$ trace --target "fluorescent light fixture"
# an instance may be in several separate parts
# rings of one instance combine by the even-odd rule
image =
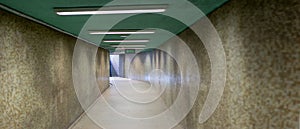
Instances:
[[[147,46],[143,45],[113,45],[110,47],[121,48],[143,48]]]
[[[145,43],[150,41],[146,39],[142,39],[140,40],[105,40],[102,42],[107,43]]]
[[[57,12],[58,15],[86,15],[103,14],[130,14],[147,13],[158,13],[163,12],[166,10],[164,9],[141,9],[139,10],[120,10],[104,11],[77,11],[61,12]]]
[[[134,47],[136,48],[132,47],[127,47],[129,48],[125,47],[127,48],[116,48],[116,50],[121,50],[132,49],[141,50],[146,48],[143,47]]]
[[[61,9],[56,8],[55,10],[57,15],[91,15],[98,14],[102,15],[107,14],[132,14],[151,13],[158,13],[165,12],[167,7],[167,5],[123,5],[119,6],[107,6],[96,8],[59,8]]]
[[[103,34],[101,35],[111,34],[111,35],[115,34],[119,35],[124,34],[130,35],[128,34],[153,34],[156,32],[153,30],[139,30],[141,31],[135,30],[128,30],[120,31],[122,30],[112,31],[107,31],[103,30],[95,31],[97,30],[93,30],[89,31],[89,34]]]

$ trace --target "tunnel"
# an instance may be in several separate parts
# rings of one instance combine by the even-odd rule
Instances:
[[[37,0],[28,1],[12,0],[0,0],[0,129],[269,129],[300,129],[300,0],[277,0],[273,1],[259,0],[139,0],[69,0],[65,1]]]

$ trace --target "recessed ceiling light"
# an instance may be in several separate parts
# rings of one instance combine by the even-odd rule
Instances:
[[[123,6],[107,6],[96,8],[55,8],[56,13],[59,15],[85,15],[102,14],[131,14],[150,13],[158,13],[165,12],[167,7],[167,5],[131,5],[127,6],[121,5]]]
[[[145,39],[141,39],[143,40],[105,40],[102,42],[109,43],[142,43],[149,42],[149,40]]]
[[[120,30],[114,30],[110,31],[100,30],[91,30],[90,29],[89,34],[100,34],[104,35],[109,34],[113,35],[115,34],[120,35],[125,34],[129,35],[130,34],[153,34],[156,32],[153,30],[139,30],[141,31],[137,30],[122,30],[124,31]]]
[[[122,50],[131,49],[145,49],[145,47],[129,47],[123,48],[125,47],[121,48],[123,47],[119,48],[115,48],[118,50]]]
[[[143,48],[147,46],[143,45],[113,45],[110,47],[121,48]]]

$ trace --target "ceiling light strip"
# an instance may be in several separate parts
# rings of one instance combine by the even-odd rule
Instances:
[[[148,40],[105,40],[102,42],[107,43],[145,43],[150,41]]]
[[[141,10],[120,10],[104,11],[73,11],[67,12],[69,11],[63,12],[57,12],[58,15],[89,15],[106,14],[132,14],[149,13],[159,13],[167,11],[164,9],[143,9]]]
[[[133,14],[152,13],[161,13],[166,11],[167,5],[122,5],[120,6],[107,6],[96,8],[56,8],[55,10],[57,15],[91,15],[98,14],[102,15],[109,14]]]
[[[113,48],[113,50],[119,49],[118,50],[132,49],[147,49],[144,47],[121,47],[119,48]]]
[[[89,34],[100,34],[104,35],[109,34],[113,35],[114,34],[118,35],[125,34],[154,34],[155,32],[154,30],[150,30],[136,31],[103,31],[99,30],[101,31],[89,31]]]
[[[111,45],[111,47],[120,47],[118,48],[123,47],[147,47],[144,45]]]

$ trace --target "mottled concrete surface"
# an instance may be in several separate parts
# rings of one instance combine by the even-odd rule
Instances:
[[[96,67],[96,76],[98,85],[101,92],[104,92],[109,86],[109,68],[110,70],[109,61],[109,52],[106,50],[100,48],[97,50],[96,59],[95,57],[96,61],[95,63]]]
[[[78,118],[83,111],[78,101],[73,87],[72,76],[72,59],[73,51],[76,39],[28,20],[14,15],[1,10],[0,13],[0,85],[0,129],[65,129],[74,121]],[[100,49],[98,51],[99,60],[95,63],[106,67],[96,67],[98,75],[98,84],[101,89],[105,89],[108,85],[108,54],[106,50]]]
[[[105,89],[107,89],[109,85],[109,61],[108,52],[98,48],[97,46],[83,42],[79,41],[74,49],[72,69],[73,75],[73,79],[74,86],[78,100],[80,103],[83,109],[87,110],[95,101]]]
[[[209,76],[209,63],[207,55],[203,45],[199,44],[191,44],[194,48],[192,51],[197,54],[198,59],[202,58],[196,62],[199,64],[199,68],[191,68],[190,62],[189,60],[193,57],[187,57],[188,52],[183,49],[183,42],[177,41],[177,38],[173,38],[161,46],[157,49],[151,52],[142,52],[135,55],[132,59],[130,63],[128,73],[127,71],[127,76],[132,79],[139,80],[147,81],[153,86],[162,91],[161,97],[167,107],[170,107],[178,97],[180,89],[181,87],[187,88],[194,84],[189,81],[192,75],[191,74],[197,70],[202,74],[206,74],[200,79],[203,87],[199,92],[200,96],[198,100],[202,100],[206,99],[202,97],[207,93],[207,86],[210,80]],[[178,124],[184,128],[189,129],[189,123],[188,119],[185,119]],[[183,105],[188,105],[190,102],[189,96],[186,96],[182,99],[185,100],[180,103]],[[184,106],[180,108],[187,108]],[[198,51],[202,49],[204,51]],[[188,71],[192,69],[193,71]],[[195,104],[198,105],[198,103]]]
[[[131,57],[132,57],[127,75],[130,78],[136,80],[141,80],[146,81],[152,84],[152,85],[160,89],[158,90],[164,90],[164,93],[162,95],[162,99],[164,99],[167,106],[170,106],[176,98],[176,97],[178,93],[181,79],[179,67],[174,58],[166,52],[158,49],[151,52],[143,52]],[[165,90],[163,89],[166,88]]]
[[[296,0],[279,0],[271,2],[264,0],[250,0],[244,1],[232,0],[208,16],[216,28],[223,42],[226,54],[227,66],[227,81],[226,86],[222,100],[218,108],[215,113],[209,121],[202,126],[205,128],[277,128],[299,128],[300,100],[300,62],[299,58],[300,54],[300,1]],[[199,124],[193,124],[192,128],[202,127]],[[194,123],[198,120],[194,120]]]
[[[213,128],[228,129],[255,128],[259,129],[264,128],[276,128],[280,129],[287,128],[299,128],[300,98],[300,82],[299,78],[300,72],[299,56],[300,52],[300,0],[279,0],[270,2],[265,0],[249,0],[243,1],[235,0],[231,0],[208,16],[218,32],[223,43],[226,55],[227,69],[226,86],[220,104],[210,119],[203,124],[198,124],[198,118],[209,89],[210,79],[210,61],[204,46],[194,33],[189,29],[178,35],[190,47],[198,62],[201,75],[201,87],[196,104],[183,122],[185,128],[190,129],[208,129]],[[144,72],[152,68],[163,68],[172,74],[174,78],[178,77],[175,67],[169,64],[173,63],[168,55],[156,51],[151,53],[141,53],[136,56],[131,64],[135,79],[148,80],[143,77]],[[160,47],[178,52],[177,56],[181,56],[180,48],[173,44],[176,39],[172,39]],[[171,103],[176,96],[177,90],[170,91],[172,88],[167,89],[165,99],[166,103]],[[189,58],[187,57],[181,61],[189,62]],[[184,75],[182,79],[189,78]],[[174,86],[170,82],[168,86]],[[200,23],[196,23],[195,26]]]

